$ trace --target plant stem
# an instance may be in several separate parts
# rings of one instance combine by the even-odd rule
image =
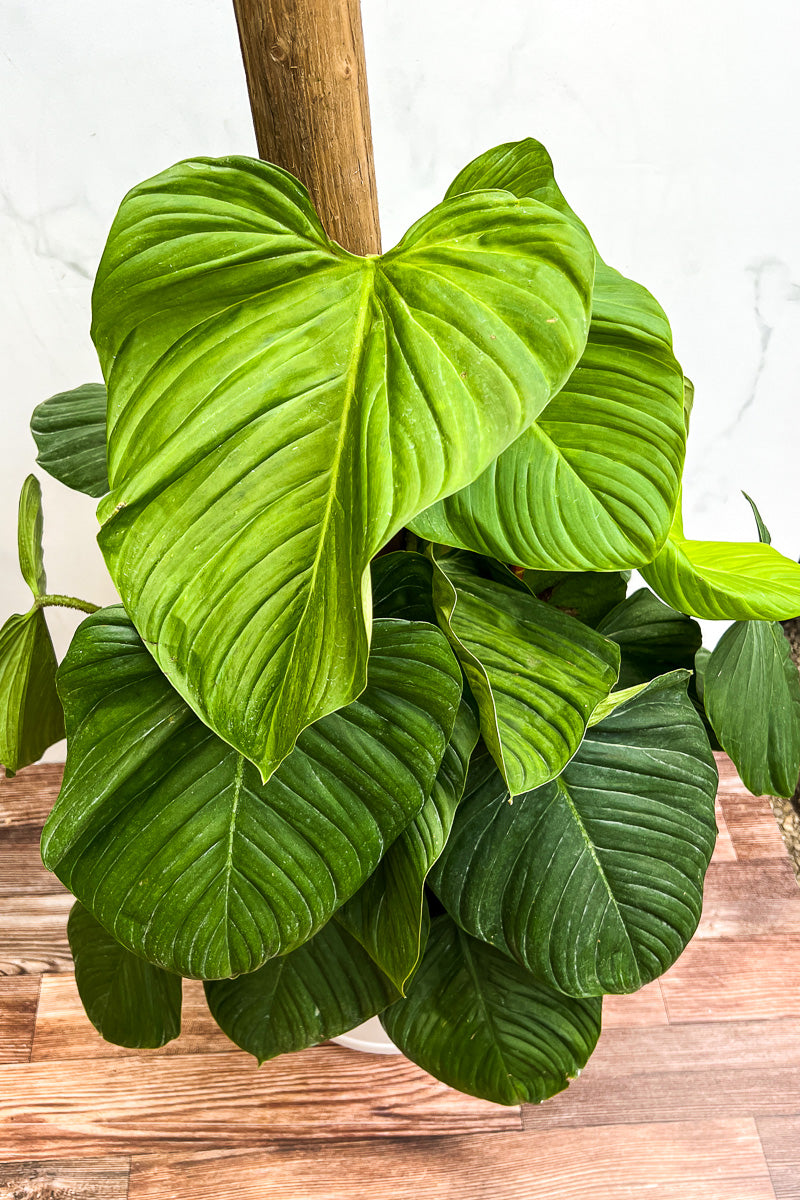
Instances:
[[[90,614],[98,611],[100,606],[91,603],[77,598],[63,595],[53,594],[49,594],[37,597],[35,606],[40,608],[54,606],[72,608]]]

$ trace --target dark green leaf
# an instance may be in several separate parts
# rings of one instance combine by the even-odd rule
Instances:
[[[313,1045],[346,1032],[384,1009],[397,998],[398,993],[360,944],[333,920],[324,926],[311,940],[290,953],[269,962],[256,971],[233,979],[206,982],[205,991],[211,1013],[226,1035],[242,1049],[255,1056],[261,1063],[278,1055]]]
[[[479,577],[474,560],[462,552],[438,554],[430,550],[434,567],[434,600],[439,620],[459,659],[479,708],[482,735],[514,795],[539,785],[558,774],[577,749],[593,709],[608,694],[618,675],[619,652],[615,645],[586,626],[520,589]]]
[[[43,560],[42,538],[43,530],[42,496],[40,484],[33,475],[29,475],[24,482],[20,495],[18,519],[18,551],[21,573],[36,598],[46,593],[46,577]]]
[[[254,767],[205,727],[169,685],[119,606],[96,613],[81,624],[58,676],[69,732],[67,765],[61,794],[43,832],[43,860],[122,944],[151,961],[186,976],[215,979],[246,972],[308,940],[370,875],[387,848],[417,814],[429,795],[453,727],[461,689],[461,675],[442,633],[429,625],[399,621],[375,622],[368,685],[360,699],[304,731],[294,752],[265,786]]]
[[[31,430],[39,452],[36,461],[49,474],[71,488],[99,498],[109,491],[106,463],[106,416],[107,398],[105,384],[90,383],[52,397],[35,407],[31,420]]]
[[[800,773],[800,685],[797,668],[792,660],[787,639],[780,624],[760,621],[735,623],[721,638],[706,665],[704,685],[704,703],[710,720],[723,748],[733,760],[746,787],[756,795],[767,794],[788,797],[794,793]]]
[[[618,687],[625,688],[648,681],[675,669],[693,669],[695,656],[701,645],[702,633],[697,622],[677,612],[660,601],[647,589],[643,588],[634,593],[615,608],[600,623],[597,630],[619,645],[621,652],[621,663]]]
[[[432,922],[430,938],[419,969],[406,997],[380,1015],[389,1036],[407,1057],[444,1082],[464,1092],[506,1105],[541,1101],[565,1088],[586,1064],[600,1034],[601,1000],[569,998],[535,979],[529,972],[490,946],[464,934],[446,914]]]
[[[509,803],[508,791],[488,758],[475,762],[444,853],[432,873],[433,886],[450,913],[469,932],[510,953],[547,982],[573,996],[634,991],[666,970],[676,959],[695,930],[701,911],[703,878],[717,837],[714,813],[717,772],[702,725],[686,695],[686,672],[677,672],[656,680],[588,732],[579,750],[558,779]]]
[[[406,551],[397,551],[377,557],[371,564],[373,595],[373,614],[375,618],[387,617],[436,623],[432,594],[432,566],[429,560],[420,553]]]
[[[150,964],[121,946],[79,902],[71,910],[68,925],[68,937],[75,964],[76,984],[87,1016],[105,1040],[121,1046],[133,1048],[157,1048],[176,1038],[180,1034],[182,981],[180,977]]]
[[[477,723],[468,705],[462,700],[452,735],[429,798],[418,815],[391,846],[370,878],[336,914],[336,918],[367,950],[375,962],[402,992],[418,961],[423,942],[424,885],[431,868],[441,854],[450,831],[457,806],[463,793],[469,761],[478,739]]]
[[[42,609],[34,609],[25,615],[12,615],[0,630],[0,762],[5,768],[8,776],[38,760],[47,748],[64,737],[64,716],[56,690],[55,679],[57,664],[54,649]]]
[[[100,507],[102,550],[126,608],[166,676],[205,722],[258,766],[265,780],[291,750],[301,729],[360,695],[366,680],[369,600],[364,574],[377,551],[419,511],[474,479],[528,426],[566,379],[584,347],[595,258],[586,234],[548,207],[498,191],[446,201],[416,223],[397,247],[380,257],[357,258],[327,238],[303,186],[285,171],[260,160],[229,158],[183,162],[129,192],[112,227],[93,294],[93,334],[109,389],[109,496]]]
[[[582,572],[574,573],[527,571],[523,574],[525,583],[538,598],[595,629],[606,614],[626,598],[627,581],[621,572],[596,573]]]
[[[655,299],[645,289],[597,260],[588,344],[570,379],[522,435],[476,481],[409,522],[414,532],[433,541],[468,548],[528,568],[575,571],[626,568],[650,562],[666,538],[678,497],[686,439],[683,373],[673,354],[669,323]],[[447,194],[480,187],[503,187],[519,197],[532,197],[553,207],[582,229],[556,184],[549,155],[539,143],[528,139],[493,149],[466,167]]]

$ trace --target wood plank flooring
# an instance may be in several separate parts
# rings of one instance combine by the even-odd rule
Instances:
[[[64,927],[71,900],[38,859],[38,833],[59,788],[59,767],[37,766],[0,785],[0,1200],[212,1200],[349,1200],[353,1198],[459,1200],[631,1200],[651,1194],[661,1200],[800,1200],[800,894],[767,800],[749,797],[726,756],[719,755],[718,846],[707,879],[703,918],[696,937],[670,972],[635,995],[605,1001],[603,1036],[586,1070],[567,1091],[540,1106],[507,1109],[458,1095],[403,1059],[376,1058],[328,1044],[257,1067],[213,1026],[198,983],[184,983],[183,1033],[161,1051],[127,1051],[103,1042],[86,1019],[77,996]]]

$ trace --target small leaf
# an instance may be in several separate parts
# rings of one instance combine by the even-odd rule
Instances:
[[[760,513],[754,501],[746,492],[741,492],[748,502],[752,510],[757,527],[759,541],[764,544],[770,545],[772,539],[769,531],[762,520]]]
[[[380,1015],[389,1036],[408,1058],[453,1088],[500,1104],[537,1103],[566,1088],[587,1062],[600,1034],[601,1000],[570,998],[540,982],[522,967],[492,947],[463,933],[446,914],[434,920],[423,960],[406,997]]]
[[[479,708],[482,735],[514,795],[554,778],[575,752],[583,736],[591,712],[609,692],[617,678],[619,654],[616,646],[593,630],[520,589],[480,578],[474,561],[464,553],[437,553],[430,549],[434,569],[434,600],[439,620],[458,657]]]
[[[423,944],[424,886],[427,876],[443,850],[464,788],[470,757],[478,741],[477,723],[467,703],[462,700],[451,737],[430,796],[418,815],[389,848],[373,874],[352,898],[334,916],[367,950],[374,961],[393,982],[401,994],[418,961]]]
[[[36,598],[46,593],[46,577],[43,560],[42,538],[43,534],[43,520],[41,487],[38,481],[33,475],[29,475],[24,482],[20,495],[18,521],[18,551],[21,573]]]
[[[584,572],[554,572],[524,571],[524,581],[536,597],[593,628],[597,628],[600,622],[608,613],[625,599],[627,582],[623,574],[619,572],[596,573]]]
[[[67,392],[56,394],[36,407],[31,417],[31,431],[38,448],[37,463],[53,477],[73,489],[99,499],[109,491],[106,463],[106,417],[107,397],[105,384],[89,383]]]
[[[470,933],[513,955],[526,968],[567,994],[581,996],[634,991],[666,970],[677,958],[696,928],[701,912],[703,879],[716,839],[714,812],[717,772],[702,725],[685,693],[687,672],[676,672],[656,680],[588,732],[580,748],[559,778],[508,803],[508,792],[489,758],[475,759],[449,841],[431,876],[433,888],[457,923]]]
[[[107,1042],[130,1048],[158,1048],[176,1038],[180,1034],[182,978],[149,963],[122,947],[79,902],[71,910],[68,925],[68,937],[75,964],[76,983],[87,1017]]]
[[[731,757],[746,787],[756,795],[766,794],[789,797],[794,793],[800,774],[800,682],[797,668],[792,660],[787,639],[780,624],[761,621],[735,623],[721,638],[706,664],[703,693],[706,711],[723,748]]]
[[[790,619],[800,615],[800,565],[778,553],[772,546],[764,543],[713,542],[689,540],[684,537],[682,519],[678,509],[667,543],[649,565],[641,567],[641,574],[653,590],[677,611],[708,619],[741,620],[759,619],[769,621]]]
[[[45,825],[42,845],[44,861],[123,946],[181,975],[210,979],[245,973],[307,941],[373,872],[384,852],[421,809],[429,795],[452,731],[461,691],[461,674],[442,633],[429,625],[390,620],[375,622],[367,688],[357,701],[305,730],[295,750],[266,785],[254,767],[201,723],[164,678],[119,605],[94,614],[80,625],[58,676],[70,734],[62,793]]]
[[[621,652],[621,663],[618,687],[627,688],[650,680],[676,669],[693,669],[695,656],[702,643],[702,633],[697,623],[664,604],[645,587],[632,594],[603,618],[597,630],[619,645]]]
[[[260,1063],[284,1053],[300,1050],[344,1033],[388,1007],[398,996],[398,992],[356,940],[334,921],[330,921],[310,940],[292,952],[272,960],[254,972],[231,979],[206,982],[205,993],[212,1016],[226,1035],[240,1048],[255,1056]]]
[[[11,615],[0,631],[0,761],[9,776],[39,759],[47,748],[64,737],[64,716],[56,690],[55,678],[57,665],[55,653],[43,611],[33,608],[27,615]]]

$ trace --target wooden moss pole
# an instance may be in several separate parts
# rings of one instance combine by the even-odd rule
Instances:
[[[364,51],[359,0],[233,0],[260,157],[288,169],[306,185],[329,236],[349,250],[360,254],[380,253],[381,245]]]

